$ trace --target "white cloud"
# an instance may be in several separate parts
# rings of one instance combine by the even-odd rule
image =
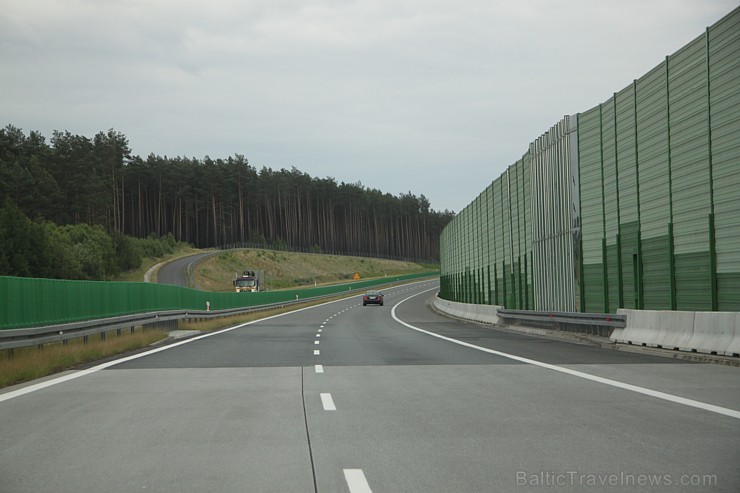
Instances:
[[[223,157],[240,152],[256,166],[296,167],[314,176],[330,176],[394,193],[410,191],[428,196],[436,209],[461,209],[527,149],[528,144],[566,114],[588,110],[650,69],[737,5],[733,0],[627,0],[620,2],[601,0],[435,1],[424,0],[226,1],[100,1],[5,0],[0,16],[0,104],[8,123],[49,135],[54,128],[89,135],[112,126],[128,136],[134,153]]]

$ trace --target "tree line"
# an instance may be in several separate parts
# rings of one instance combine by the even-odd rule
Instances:
[[[121,272],[140,267],[144,257],[160,257],[175,251],[177,243],[172,235],[162,237],[134,238],[118,232],[108,232],[100,225],[79,224],[73,225],[57,225],[48,221],[31,221],[10,197],[6,197],[0,207],[0,275],[85,280],[103,280],[110,279]]]
[[[298,250],[435,261],[439,258],[439,234],[455,213],[433,211],[427,198],[410,193],[397,196],[365,187],[360,183],[338,183],[332,178],[315,178],[294,168],[276,171],[266,167],[257,170],[240,153],[224,159],[169,157],[150,154],[146,159],[133,155],[125,135],[112,129],[89,137],[54,130],[49,144],[40,132],[32,131],[27,135],[20,129],[9,125],[0,131],[0,194],[11,198],[27,217],[49,221],[60,225],[95,224],[110,233],[142,238],[172,235],[173,239],[203,248],[247,243],[280,246]]]

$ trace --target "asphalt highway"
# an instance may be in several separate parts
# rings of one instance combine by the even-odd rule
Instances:
[[[692,363],[519,334],[443,317],[429,308],[438,283],[429,281],[385,290],[385,306],[363,306],[359,297],[328,303],[184,341],[117,361],[0,391],[0,493],[45,492],[353,492],[662,491],[740,491],[740,374],[738,368]]]
[[[190,287],[187,272],[194,269],[195,264],[205,258],[216,254],[219,252],[208,252],[191,255],[170,261],[162,265],[157,272],[157,282],[160,284],[168,284],[186,287]]]

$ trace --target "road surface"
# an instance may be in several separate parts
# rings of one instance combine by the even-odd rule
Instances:
[[[191,255],[170,261],[161,266],[157,272],[157,284],[168,284],[186,287],[195,287],[190,285],[191,281],[188,278],[188,271],[194,272],[194,267],[196,263],[205,258],[221,252],[209,252]]]
[[[437,283],[428,281],[386,290],[386,305],[362,307],[360,297],[333,302],[183,342],[125,360],[63,375],[67,380],[52,379],[0,392],[0,492],[363,492],[650,491],[740,491],[740,374],[737,368],[691,363],[512,333],[441,317],[428,308]]]

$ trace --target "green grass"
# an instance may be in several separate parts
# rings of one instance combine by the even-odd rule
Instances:
[[[334,255],[244,249],[226,252],[209,258],[199,263],[196,269],[196,283],[203,291],[226,292],[233,290],[232,281],[237,274],[245,270],[263,270],[265,274],[265,287],[270,290],[330,284],[351,280],[356,272],[363,279],[367,279],[406,274],[430,270],[429,266],[423,266],[415,263],[372,258],[350,257]]]
[[[115,331],[106,334],[106,340],[101,340],[100,336],[90,336],[88,344],[84,344],[82,339],[71,340],[65,345],[61,343],[47,344],[41,349],[34,347],[13,349],[12,353],[8,350],[0,352],[0,388],[36,379],[76,367],[82,364],[94,362],[110,356],[118,355],[126,352],[145,347],[166,337],[166,331],[158,329],[143,329],[138,327],[133,335],[128,331],[122,331],[122,336],[117,336]]]

